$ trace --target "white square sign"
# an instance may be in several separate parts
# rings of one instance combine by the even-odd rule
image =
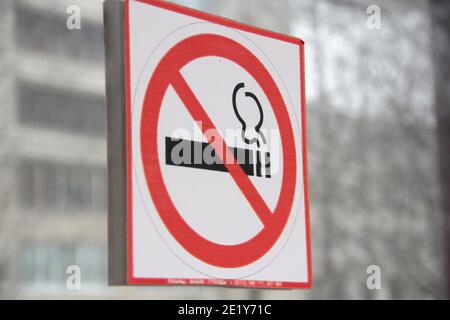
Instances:
[[[128,284],[145,284],[216,285],[270,288],[309,288],[311,284],[311,259],[307,183],[305,122],[304,43],[299,39],[249,26],[162,1],[150,0],[129,0],[125,2],[126,76],[127,102],[127,228]]]

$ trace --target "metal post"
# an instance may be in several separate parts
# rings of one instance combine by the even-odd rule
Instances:
[[[126,238],[127,234],[126,215],[127,202],[126,195],[126,138],[125,77],[124,48],[124,2],[120,0],[106,0],[104,4],[104,25],[106,72],[107,116],[107,150],[108,162],[107,167],[108,177],[108,285],[127,285],[127,254]]]
[[[445,261],[446,265],[444,271],[446,278],[446,285],[447,297],[450,297],[450,139],[450,94],[448,90],[450,83],[450,68],[448,62],[448,51],[450,48],[450,3],[445,0],[433,0],[430,2],[431,10],[431,15],[433,26],[433,44],[435,80],[435,109],[437,128],[438,160],[438,175],[440,180],[441,192],[441,205],[443,216]]]

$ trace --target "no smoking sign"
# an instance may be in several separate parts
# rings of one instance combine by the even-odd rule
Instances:
[[[126,1],[127,155],[128,284],[182,284],[288,288],[302,288],[311,286],[311,273],[308,204],[307,194],[303,42],[298,39],[243,25],[164,2],[151,0]]]

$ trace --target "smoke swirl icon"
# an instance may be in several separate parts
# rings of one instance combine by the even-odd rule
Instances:
[[[239,109],[237,105],[237,96],[239,91],[245,87],[245,83],[240,83],[235,86],[233,91],[233,95],[232,100],[234,113],[242,126],[242,138],[245,143],[249,145],[255,143],[256,143],[258,148],[259,148],[261,144],[266,144],[266,138],[260,130],[263,123],[264,117],[263,110],[261,105],[256,95],[251,92],[246,91],[245,96],[252,99],[255,103],[259,116],[259,120],[256,125],[248,125],[246,121],[242,117],[243,112],[239,112]]]

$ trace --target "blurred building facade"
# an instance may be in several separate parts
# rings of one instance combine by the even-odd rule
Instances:
[[[66,8],[73,1],[1,1],[2,70],[7,76],[2,78],[2,105],[8,112],[2,115],[3,134],[8,138],[3,140],[2,152],[3,170],[10,176],[8,183],[2,182],[2,188],[7,186],[9,190],[7,207],[1,219],[1,244],[6,256],[2,258],[1,292],[10,296],[31,297],[65,293],[66,269],[69,265],[80,265],[87,288],[106,281],[105,248],[106,172],[104,80],[103,38],[101,14],[96,6],[88,5],[83,6],[83,33],[78,30],[69,31],[66,26]]]

